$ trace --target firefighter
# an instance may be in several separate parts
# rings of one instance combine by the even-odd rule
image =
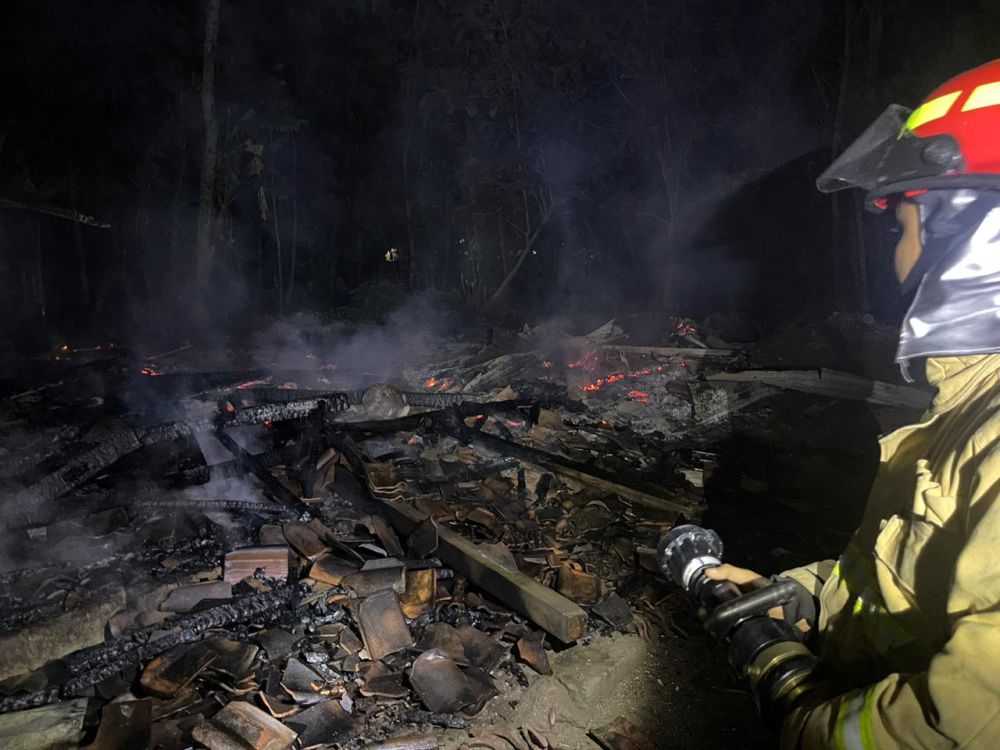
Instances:
[[[805,631],[830,687],[789,710],[782,723],[782,748],[1000,748],[1000,63],[999,59],[955,77],[934,91],[914,112],[894,104],[817,180],[824,193],[854,186],[866,189],[869,209],[894,212],[903,229],[895,259],[896,275],[904,288],[917,289],[902,326],[897,359],[909,380],[909,371],[921,363],[937,393],[925,417],[882,438],[880,464],[860,526],[839,559],[822,561],[781,574],[802,584],[800,602],[785,611]],[[706,575],[752,589],[762,581],[754,572],[723,564]]]

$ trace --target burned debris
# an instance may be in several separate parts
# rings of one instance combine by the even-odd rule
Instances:
[[[138,366],[121,348],[100,365],[105,373],[117,370],[123,387],[138,378],[144,396],[138,408],[112,402],[95,407],[86,395],[50,384],[8,398],[1,408],[10,426],[1,451],[9,557],[4,562],[0,681],[0,741],[14,747],[28,727],[65,746],[182,748],[197,743],[211,750],[309,748],[559,747],[550,724],[510,726],[487,705],[517,705],[519,691],[553,671],[552,655],[619,631],[649,636],[653,627],[675,628],[656,614],[662,595],[650,593],[649,555],[659,536],[680,520],[698,520],[704,510],[703,475],[715,457],[702,449],[726,409],[701,410],[706,388],[728,394],[783,385],[772,372],[753,379],[746,354],[737,348],[708,348],[687,328],[682,347],[615,344],[620,331],[613,324],[550,351],[522,333],[519,352],[467,347],[392,384],[337,383],[328,370],[268,375],[256,372],[198,373],[188,365]],[[601,747],[653,746],[624,716],[611,725],[587,727]],[[913,407],[922,394],[893,386],[872,391],[883,401]],[[844,383],[846,399],[863,397],[857,381],[822,375],[823,394]]]

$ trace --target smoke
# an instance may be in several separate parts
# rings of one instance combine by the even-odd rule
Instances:
[[[360,388],[379,382],[404,383],[406,374],[425,366],[459,323],[456,313],[444,306],[432,294],[422,294],[406,299],[379,324],[373,323],[352,324],[339,322],[323,324],[316,315],[299,314],[277,321],[255,334],[253,342],[252,359],[256,367],[276,374],[293,370],[324,370],[328,379],[345,388]]]

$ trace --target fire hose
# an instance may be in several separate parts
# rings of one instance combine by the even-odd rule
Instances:
[[[707,612],[704,627],[713,638],[727,644],[729,665],[749,682],[763,717],[777,722],[792,708],[802,702],[822,685],[815,672],[819,661],[802,642],[802,633],[790,623],[769,616],[769,610],[791,603],[800,595],[801,584],[789,579],[779,579],[772,584],[745,594],[731,582],[707,578],[706,571],[722,564],[723,544],[717,532],[688,524],[675,527],[661,539],[658,550],[658,564],[663,576],[684,590],[692,600]]]

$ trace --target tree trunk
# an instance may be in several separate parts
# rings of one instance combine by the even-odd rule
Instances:
[[[86,311],[90,309],[90,286],[87,261],[80,222],[73,222],[75,251],[77,255],[80,289],[84,299]],[[71,208],[74,212],[79,213],[77,180],[73,177],[70,188]]]
[[[173,211],[170,222],[167,241],[169,255],[166,290],[160,290],[171,299],[179,299],[179,277],[182,272],[183,259],[187,254],[181,251],[182,222],[181,218],[185,213],[185,186],[187,178],[187,128],[177,125],[177,145],[176,150],[178,165],[174,184]],[[186,108],[183,94],[178,94],[178,120],[182,119]]]
[[[197,317],[204,318],[207,312],[207,298],[213,255],[212,241],[215,219],[214,193],[218,152],[218,124],[215,109],[215,63],[221,0],[207,0],[205,34],[203,46],[201,101],[204,126],[204,137],[199,192],[199,204],[195,251],[195,284],[194,297]]]
[[[279,315],[284,314],[284,308],[283,291],[284,287],[283,272],[283,261],[282,248],[278,221],[276,197],[272,189],[271,202],[271,208],[276,254],[276,272],[275,285],[277,309]]]
[[[292,211],[291,250],[288,287],[285,302],[286,306],[291,303],[295,288],[297,255],[298,235],[297,192],[297,148],[294,134],[291,138],[292,156],[292,189],[291,193]]]
[[[532,228],[530,212],[526,190],[522,189],[522,197],[524,216],[524,243],[515,262],[505,276],[501,283],[486,302],[485,309],[490,311],[500,302],[531,252],[540,233],[551,213],[551,207],[540,216],[538,223]]]
[[[41,221],[36,216],[35,227],[36,231],[35,254],[35,300],[38,307],[38,314],[40,319],[44,322],[47,317],[47,313],[46,296],[44,282],[44,270],[41,231]]]

